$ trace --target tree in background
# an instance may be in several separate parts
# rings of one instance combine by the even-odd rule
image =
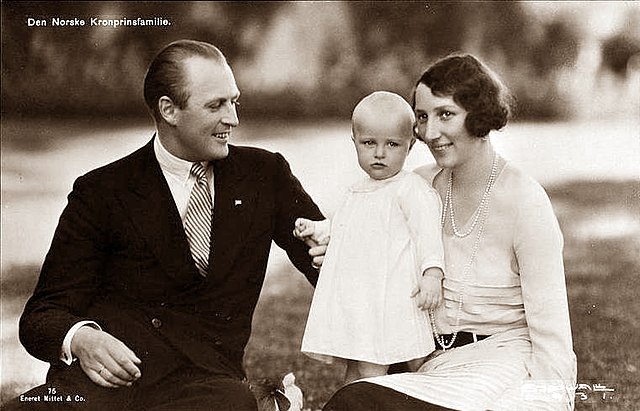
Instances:
[[[348,117],[356,100],[373,90],[384,89],[397,92],[407,97],[416,78],[433,60],[454,51],[471,52],[479,55],[502,73],[518,97],[520,118],[555,118],[570,117],[579,110],[573,91],[564,84],[575,75],[581,80],[585,71],[575,69],[584,63],[585,35],[589,29],[580,19],[590,5],[582,2],[569,9],[556,9],[544,19],[538,15],[537,2],[110,2],[2,2],[2,115],[88,116],[107,115],[146,116],[141,89],[146,64],[163,45],[179,38],[193,38],[212,42],[221,48],[232,64],[243,92],[243,113],[255,116],[297,118]],[[597,66],[607,67],[619,76],[628,78],[628,62],[639,48],[637,30],[624,25],[606,41],[590,43],[594,53],[601,53]],[[171,20],[171,26],[130,27],[27,27],[27,18],[75,17],[88,19],[93,16],[112,18],[162,17]],[[600,72],[590,70],[592,84]]]

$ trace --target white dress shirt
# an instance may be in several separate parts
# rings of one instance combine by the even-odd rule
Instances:
[[[156,135],[154,139],[154,153],[169,187],[183,224],[191,191],[195,183],[196,179],[190,172],[193,162],[181,159],[170,153],[162,144],[160,140]],[[72,326],[72,327],[67,333],[63,341],[60,359],[69,366],[74,361],[71,351],[71,342],[77,330],[83,326],[87,325],[99,330],[102,328],[94,321],[80,321]],[[206,170],[208,182],[211,192],[212,204],[214,204],[214,182],[213,167],[209,166],[208,162],[202,163]]]
[[[188,200],[192,189],[197,179],[189,173],[194,162],[188,161],[178,158],[165,149],[161,143],[159,138],[154,138],[154,151],[164,176],[168,184],[181,218],[184,223]],[[213,167],[209,167],[207,162],[201,163],[206,168],[208,183],[211,191],[212,205],[214,198],[214,184]]]

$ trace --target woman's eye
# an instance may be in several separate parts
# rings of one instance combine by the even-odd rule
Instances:
[[[427,114],[422,113],[417,115],[417,121],[422,123],[427,121],[428,117]]]
[[[449,111],[444,111],[440,113],[440,117],[443,119],[447,119],[454,115],[453,114],[453,113]]]

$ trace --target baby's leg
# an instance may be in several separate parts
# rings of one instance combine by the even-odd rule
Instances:
[[[362,378],[372,377],[386,375],[389,366],[387,365],[376,364],[362,361],[348,360],[345,378],[345,383],[349,383]]]

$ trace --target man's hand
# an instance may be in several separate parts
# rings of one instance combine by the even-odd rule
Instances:
[[[77,358],[85,374],[95,383],[103,387],[112,388],[131,386],[134,381],[140,378],[141,374],[139,367],[141,360],[124,343],[107,333],[88,326],[82,326],[75,334],[71,342],[71,352]]]
[[[314,267],[318,269],[322,266],[324,259],[325,254],[327,249],[329,238],[327,237],[325,243],[316,245],[311,247],[308,252],[311,257],[313,257],[312,263]]]

